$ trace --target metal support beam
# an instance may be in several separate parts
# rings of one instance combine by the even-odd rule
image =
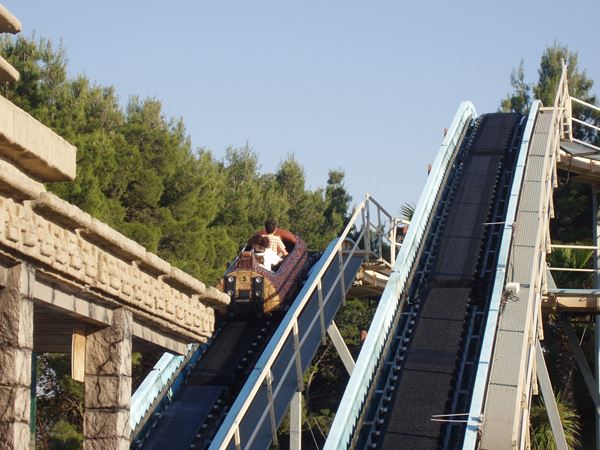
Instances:
[[[300,345],[298,324],[296,320],[293,325],[293,341],[296,366],[297,384],[297,391],[303,391],[304,389],[303,374],[301,356],[300,349]]]
[[[539,339],[536,343],[536,362],[537,376],[539,383],[539,387],[541,391],[548,416],[556,444],[557,450],[568,450],[567,444],[554,394],[547,369],[540,342]]]
[[[366,260],[367,264],[370,260],[370,254],[371,250],[370,245],[371,244],[370,239],[371,238],[370,233],[370,209],[367,204],[366,207],[363,211],[363,216],[364,236],[364,246],[366,254],[365,262]]]
[[[379,260],[380,259],[382,258],[383,250],[383,238],[382,240],[383,230],[381,216],[381,210],[377,208],[377,232],[378,248],[378,252],[377,256]]]
[[[340,285],[342,300],[342,306],[346,306],[346,290],[344,272],[344,263],[342,251],[342,250],[341,246],[338,252],[338,260],[340,275]]]
[[[326,331],[324,315],[324,303],[322,287],[322,282],[320,279],[317,286],[318,301],[319,313],[320,322],[321,338],[321,344],[324,345],[326,344]]]
[[[268,401],[269,403],[269,412],[273,446],[278,447],[277,426],[276,422],[274,405],[273,398],[273,393],[272,384],[273,376],[271,370],[269,370],[266,379]]]
[[[240,438],[239,427],[236,425],[234,432],[234,441],[235,449],[237,450],[241,450],[241,442]]]
[[[333,320],[327,331],[349,375],[351,375],[355,365],[355,362],[344,341],[334,321]]]
[[[597,414],[600,414],[600,394],[597,388],[597,384],[589,368],[582,350],[579,345],[579,342],[571,325],[566,319],[561,322],[563,325],[564,331],[567,337],[569,345],[577,363],[591,398],[593,400]]]
[[[302,392],[296,392],[290,404],[290,439],[289,446],[290,450],[301,450],[302,446]]]

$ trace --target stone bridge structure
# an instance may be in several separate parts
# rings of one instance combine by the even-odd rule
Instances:
[[[5,98],[0,97],[0,449],[26,449],[30,447],[30,398],[32,386],[32,358],[39,352],[72,353],[72,378],[84,382],[84,449],[128,449],[130,441],[129,409],[131,394],[131,351],[163,350],[183,354],[188,343],[203,342],[213,333],[215,309],[224,308],[229,302],[228,296],[181,271],[105,224],[47,191],[43,183],[74,180],[76,172],[76,148]],[[0,5],[0,32],[18,33],[21,28],[20,22]],[[0,82],[18,81],[19,73],[0,56]]]

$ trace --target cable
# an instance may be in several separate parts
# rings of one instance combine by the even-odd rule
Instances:
[[[315,446],[316,449],[319,449],[319,445],[318,444],[315,436],[313,432],[312,428],[310,424],[310,420],[308,420],[306,421],[309,428],[310,433],[313,439]]]

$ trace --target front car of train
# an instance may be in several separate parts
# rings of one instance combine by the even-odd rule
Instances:
[[[230,313],[234,315],[249,314],[271,314],[276,311],[287,309],[293,297],[299,290],[308,270],[309,262],[308,253],[306,245],[299,237],[284,229],[277,229],[276,233],[282,240],[287,249],[288,253],[276,270],[269,270],[261,265],[260,258],[249,246],[245,247],[227,270],[217,287],[231,297]]]

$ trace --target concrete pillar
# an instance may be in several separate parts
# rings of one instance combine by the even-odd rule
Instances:
[[[83,427],[84,435],[84,450],[108,449],[129,449],[131,428],[130,423],[132,331],[132,312],[124,309],[120,309],[113,312],[113,325],[87,335],[86,340],[85,373],[85,389],[84,398],[85,402],[84,423]]]
[[[25,264],[19,264],[10,268],[0,267],[0,449],[28,449],[30,444],[30,403],[31,363],[33,343],[33,303],[31,299],[31,282],[34,277]]]

